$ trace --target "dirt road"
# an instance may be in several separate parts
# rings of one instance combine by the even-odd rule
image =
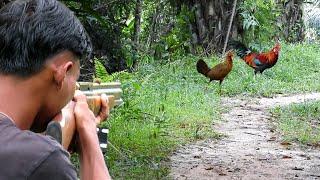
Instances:
[[[310,100],[320,100],[320,93],[313,93],[313,94],[286,96],[279,96],[272,98],[251,99],[238,97],[239,98],[226,98],[222,100],[222,106],[229,109],[222,114],[223,121],[214,127],[215,130],[227,136],[219,140],[207,140],[198,142],[184,146],[177,150],[171,158],[172,165],[171,169],[170,178],[175,179],[201,180],[206,179],[244,179],[242,180],[270,179],[320,179],[320,149],[309,147],[303,149],[294,144],[288,144],[282,141],[280,136],[274,130],[272,126],[271,116],[268,109],[273,107],[287,105],[291,103],[300,103]]]

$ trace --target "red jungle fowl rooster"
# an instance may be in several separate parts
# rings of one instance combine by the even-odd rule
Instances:
[[[236,50],[236,54],[245,61],[248,65],[254,69],[255,74],[259,72],[262,74],[264,70],[265,70],[274,66],[277,62],[279,56],[280,48],[280,44],[278,41],[276,44],[271,50],[267,52],[259,53],[254,52],[248,48],[242,43],[238,41],[231,41],[230,44],[232,48]]]
[[[214,80],[220,81],[219,82],[220,89],[219,91],[221,94],[221,85],[224,79],[229,73],[232,69],[233,65],[233,52],[228,50],[225,61],[221,63],[217,64],[217,65],[210,69],[204,60],[200,59],[198,61],[196,65],[197,69],[198,72],[202,74],[206,77],[210,79],[209,83]]]

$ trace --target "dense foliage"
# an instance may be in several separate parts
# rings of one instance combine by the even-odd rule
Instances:
[[[222,51],[232,13],[233,0],[224,1],[220,0],[216,1],[183,1],[161,0],[152,1],[148,0],[143,1],[121,0],[111,1],[99,0],[81,1],[65,0],[65,3],[81,18],[93,40],[95,47],[95,54],[101,61],[109,73],[123,70],[134,66],[136,68],[137,64],[148,61],[150,56],[153,60],[165,62],[176,60],[175,56],[179,56],[183,54],[208,55]],[[262,0],[254,1],[250,0],[242,1],[237,1],[235,15],[230,34],[230,38],[239,39],[248,43],[254,48],[260,50],[264,45],[270,41],[274,41],[275,37],[292,42],[302,41],[304,37],[304,24],[302,20],[302,1],[270,1]],[[90,77],[94,68],[92,64],[87,69],[91,69]]]

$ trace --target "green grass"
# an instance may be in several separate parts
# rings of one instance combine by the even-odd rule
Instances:
[[[194,58],[185,58],[185,59],[164,65],[147,65],[140,66],[140,70],[136,74],[121,73],[113,77],[121,79],[125,104],[112,113],[112,118],[104,125],[110,127],[110,141],[116,148],[110,148],[107,157],[108,166],[113,177],[117,179],[152,179],[156,178],[160,179],[164,177],[168,174],[168,156],[177,146],[192,141],[207,138],[215,138],[218,136],[212,129],[212,123],[219,120],[219,99],[212,86],[199,82],[203,79],[194,72]]]
[[[285,107],[280,108],[280,107],[276,108],[271,111],[276,118],[276,123],[277,121],[279,131],[281,132],[283,136],[286,141],[292,141],[299,142],[303,144],[310,144],[319,145],[320,141],[320,108],[319,110],[320,105],[320,101],[316,102],[309,102],[301,104],[296,104]]]
[[[120,80],[122,84],[124,105],[113,111],[110,119],[102,125],[109,127],[110,131],[109,135],[112,146],[108,146],[108,152],[105,157],[111,174],[114,179],[162,179],[166,177],[169,171],[168,167],[170,154],[180,145],[196,140],[208,138],[216,138],[220,136],[212,128],[212,124],[220,120],[222,111],[218,91],[218,82],[208,84],[208,79],[197,73],[195,66],[198,57],[187,56],[175,59],[167,63],[150,63],[140,65],[135,73],[116,73],[109,77],[102,77],[103,80]],[[234,61],[234,67],[232,71],[222,84],[222,96],[246,95],[250,97],[255,96],[272,96],[279,93],[296,93],[318,91],[320,90],[319,82],[320,50],[318,45],[283,45],[279,61],[273,68],[265,71],[263,75],[257,75],[254,79],[253,70],[237,57]],[[215,57],[204,59],[211,65],[217,64],[221,59]]]

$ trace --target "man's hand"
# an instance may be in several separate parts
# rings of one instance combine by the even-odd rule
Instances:
[[[107,95],[105,94],[101,94],[100,98],[101,100],[101,108],[99,113],[96,117],[96,122],[97,126],[99,124],[108,118],[109,116],[110,109]]]
[[[104,94],[100,96],[94,97],[100,99],[96,99],[99,103],[100,110],[95,118],[93,112],[89,108],[87,103],[87,99],[85,95],[83,95],[81,91],[77,91],[73,100],[68,103],[61,111],[62,112],[54,117],[53,121],[58,122],[62,129],[62,145],[67,151],[76,131],[80,135],[84,135],[88,133],[91,134],[91,133],[96,134],[96,126],[108,117],[109,113],[108,100],[107,96]]]
[[[80,91],[76,90],[74,98],[75,104],[74,112],[76,120],[76,125],[78,133],[80,133],[84,130],[93,128],[96,133],[96,125],[100,124],[103,121],[108,118],[109,114],[108,97],[104,94],[103,93],[100,97],[101,106],[100,111],[96,117],[95,117],[93,112],[90,110],[88,105],[86,96]]]
[[[104,158],[100,148],[99,143],[98,136],[96,130],[96,125],[104,120],[108,117],[109,113],[109,109],[107,101],[107,97],[104,95],[101,96],[101,108],[96,118],[93,112],[89,108],[87,103],[86,96],[80,91],[76,91],[74,98],[75,103],[76,102],[74,111],[76,122],[76,126],[79,137],[80,149],[80,179],[110,179],[110,176],[104,160]]]
[[[56,138],[60,136],[59,135],[54,133],[61,133],[60,138],[61,136],[61,139],[57,139],[58,141],[61,140],[61,144],[67,151],[69,148],[69,146],[75,133],[76,128],[74,112],[75,103],[74,101],[70,101],[61,111],[59,114],[54,117],[52,121],[58,122],[61,128],[61,131],[55,132],[51,132],[52,136]]]

